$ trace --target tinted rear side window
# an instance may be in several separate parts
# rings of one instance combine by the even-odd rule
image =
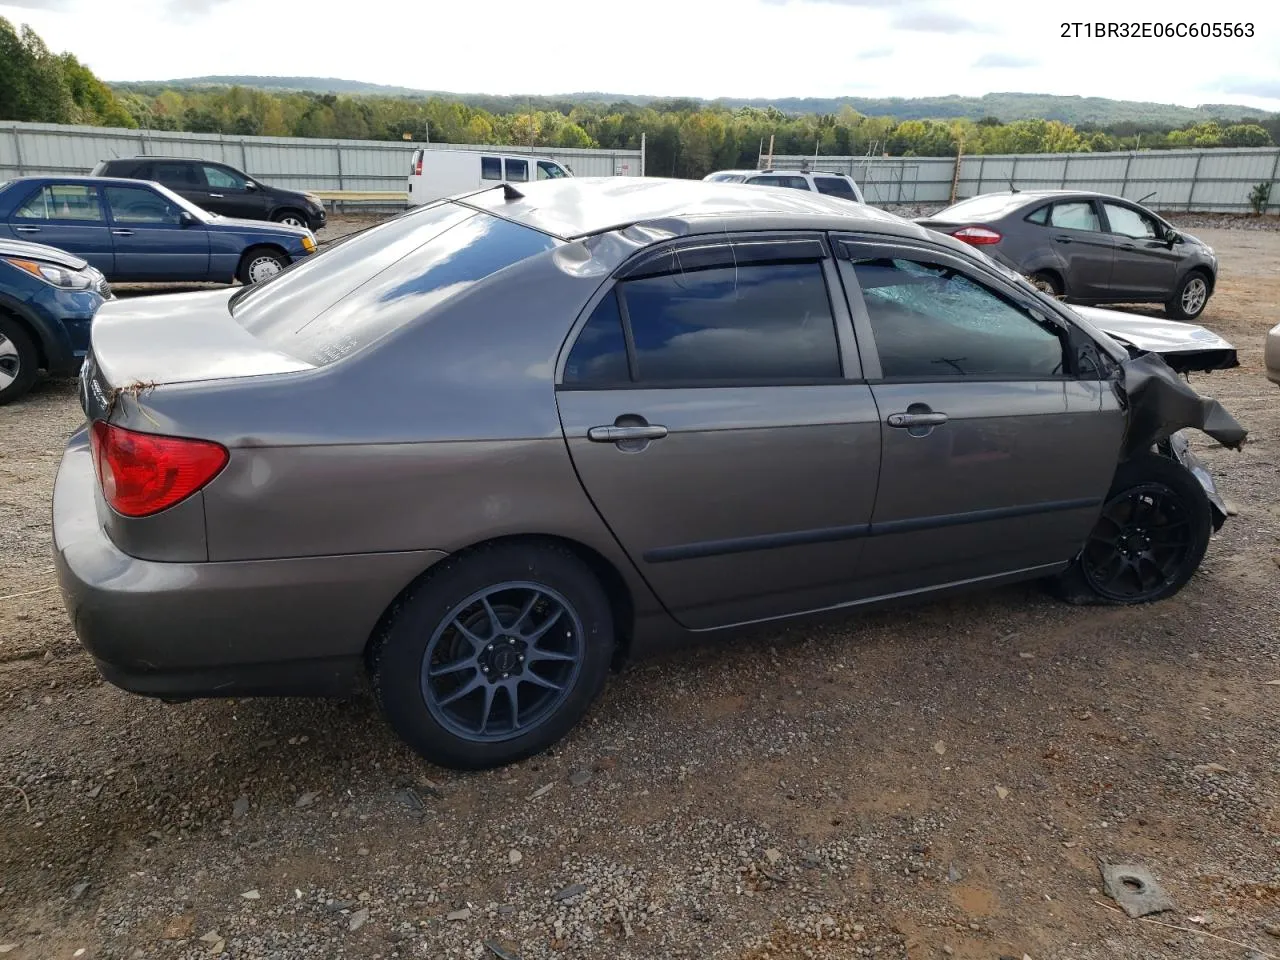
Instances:
[[[167,162],[157,161],[152,164],[150,178],[168,186],[180,188],[187,187],[204,187],[205,183],[194,164],[178,162]]]
[[[233,303],[233,313],[245,329],[278,350],[320,365],[337,361],[409,323],[472,285],[511,265],[556,246],[556,240],[529,228],[448,203],[426,209],[421,217],[411,215],[389,222],[385,233],[377,228],[305,261],[262,286],[257,296]]]
[[[564,384],[584,385],[619,384],[630,380],[628,357],[616,291],[611,291],[598,305],[576,340],[566,363],[563,379]]]
[[[791,263],[720,268],[640,279],[623,283],[620,288],[633,338],[639,381],[781,381],[840,378],[841,370],[833,316],[820,263]]]
[[[815,177],[814,182],[819,193],[835,196],[855,202],[857,198],[849,182],[839,177]]]
[[[482,179],[491,180],[502,180],[502,162],[501,158],[495,157],[481,157],[481,169]]]

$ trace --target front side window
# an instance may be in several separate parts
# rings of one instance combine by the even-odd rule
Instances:
[[[205,164],[202,168],[208,185],[212,189],[219,189],[242,190],[246,188],[246,179],[224,167]]]
[[[62,220],[86,222],[103,222],[99,199],[98,188],[79,184],[52,184],[41,188],[14,212],[13,217],[25,220]]]
[[[720,382],[782,382],[841,378],[841,370],[834,320],[820,263],[812,262],[716,268],[623,281],[616,291],[634,349],[633,364],[639,383],[689,382],[710,385]],[[618,328],[605,299],[569,356],[565,381],[589,382],[596,376],[625,379],[628,373],[619,355]]]
[[[1104,202],[1103,206],[1109,225],[1111,233],[1134,239],[1157,239],[1162,235],[1154,220],[1128,207]]]
[[[549,161],[541,160],[537,162],[537,176],[538,180],[564,178],[566,175],[565,171],[557,164]]]
[[[1093,204],[1085,201],[1055,203],[1050,209],[1049,224],[1054,227],[1096,232],[1100,232],[1101,228],[1097,214]]]
[[[953,268],[902,259],[877,258],[854,261],[853,268],[862,294],[885,379],[930,380],[971,377],[986,379],[1028,379],[1061,377],[1064,373],[1064,350],[1059,335],[990,290]]]
[[[193,164],[183,163],[162,162],[156,161],[152,166],[152,172],[150,178],[164,184],[180,188],[186,188],[203,186],[197,167]]]
[[[104,191],[114,221],[118,223],[165,225],[177,225],[181,223],[182,207],[159,194],[143,187],[108,186]]]
[[[481,157],[481,173],[482,179],[489,180],[502,180],[502,161],[500,157]]]
[[[506,166],[506,177],[507,181],[524,182],[528,180],[528,161],[523,159],[517,159],[507,158],[505,162]]]
[[[847,200],[856,201],[857,197],[848,181],[840,177],[815,177],[814,182],[818,192],[828,195],[836,196]]]

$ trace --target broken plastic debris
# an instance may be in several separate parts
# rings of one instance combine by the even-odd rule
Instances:
[[[1148,869],[1140,865],[1130,864],[1111,864],[1101,863],[1100,867],[1106,892],[1132,918],[1138,918],[1149,914],[1175,910],[1176,906],[1159,885]]]

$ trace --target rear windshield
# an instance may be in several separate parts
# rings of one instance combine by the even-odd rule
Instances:
[[[374,342],[494,273],[555,246],[558,241],[538,231],[449,202],[425,207],[365,231],[303,261],[266,282],[246,289],[231,301],[232,314],[243,328],[275,349],[320,365],[332,363]]]
[[[1015,194],[988,194],[962,201],[934,215],[927,219],[955,222],[991,219],[1000,217],[1028,202],[1028,197]]]

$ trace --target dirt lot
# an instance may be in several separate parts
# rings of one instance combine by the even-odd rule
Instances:
[[[1062,607],[1029,585],[707,648],[632,667],[615,679],[589,721],[553,753],[506,770],[466,776],[426,767],[393,739],[369,701],[217,701],[165,706],[104,686],[75,639],[58,599],[49,558],[48,501],[61,446],[81,417],[70,385],[50,382],[0,416],[0,951],[15,958],[736,958],[1018,958],[1277,957],[1280,952],[1280,642],[1277,638],[1280,543],[1280,392],[1261,375],[1261,336],[1280,314],[1280,232],[1202,230],[1226,264],[1204,322],[1240,347],[1242,369],[1195,379],[1252,430],[1249,445],[1236,454],[1195,439],[1239,513],[1214,541],[1203,569],[1177,598],[1141,611]],[[1147,864],[1179,906],[1149,922],[1124,918],[1099,891],[1098,859]]]

